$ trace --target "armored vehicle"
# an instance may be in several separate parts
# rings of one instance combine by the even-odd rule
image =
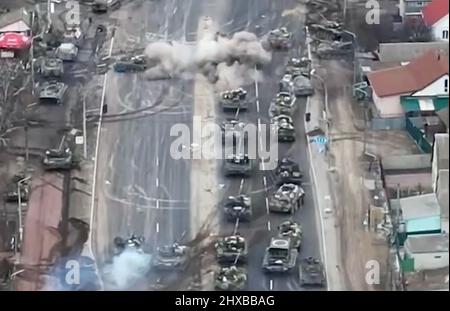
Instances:
[[[278,227],[278,236],[281,237],[285,237],[290,238],[293,247],[299,250],[300,250],[303,236],[302,227],[299,223],[296,222],[291,220],[289,220],[282,222]]]
[[[78,48],[75,44],[71,43],[61,43],[56,50],[56,54],[58,58],[64,61],[70,62],[75,60],[77,58],[78,52]]]
[[[338,41],[342,39],[342,35],[341,24],[334,22],[329,21],[322,24],[313,24],[309,26],[310,33],[316,38],[323,40]]]
[[[147,68],[147,62],[145,58],[141,56],[133,56],[131,57],[123,57],[119,59],[120,60],[116,62],[113,67],[116,72],[124,73],[125,72],[141,72],[146,70]]]
[[[250,221],[252,216],[252,211],[251,198],[246,195],[240,195],[236,196],[229,196],[225,201],[223,206],[225,215],[228,220],[235,220],[238,218],[244,221]]]
[[[224,172],[226,176],[231,176],[235,175],[244,176],[250,176],[251,173],[253,169],[253,160],[249,158],[248,154],[238,155],[234,154],[227,157],[224,162]]]
[[[326,42],[324,42],[320,43],[315,50],[317,57],[324,59],[332,58],[338,56],[342,56],[351,55],[353,49],[353,45],[352,42],[344,42],[334,41],[330,43]]]
[[[300,186],[302,182],[303,174],[299,167],[297,163],[292,160],[287,158],[282,158],[284,159],[279,160],[275,173],[278,178],[277,181],[277,186],[279,186],[286,183],[290,183],[295,184]]]
[[[222,143],[225,144],[228,140],[233,142],[233,146],[235,145],[239,142],[241,142],[241,139],[244,139],[244,143],[248,142],[247,141],[247,137],[245,137],[245,133],[244,130],[246,125],[244,122],[237,120],[234,119],[223,122],[221,126],[222,134]]]
[[[139,237],[133,234],[129,239],[124,239],[120,237],[118,237],[114,238],[114,240],[115,254],[119,254],[123,252],[124,250],[129,249],[133,249],[137,251],[142,252],[142,246],[145,241],[145,239],[143,236],[139,236]]]
[[[107,13],[110,8],[112,10],[120,8],[121,4],[120,0],[95,0],[93,4],[92,5],[92,11],[97,14],[102,14]]]
[[[60,77],[63,75],[64,71],[63,61],[61,59],[57,58],[44,58],[41,63],[39,70],[40,74],[45,77]]]
[[[268,42],[271,48],[275,49],[276,50],[287,50],[291,48],[293,43],[293,35],[292,33],[288,31],[286,27],[280,27],[282,28],[271,30],[268,36]]]
[[[12,180],[7,184],[6,188],[6,192],[4,194],[4,200],[7,202],[18,202],[19,200],[18,186],[18,182],[24,178],[26,176],[22,175],[17,175],[12,178]],[[29,197],[30,188],[29,181],[27,182],[22,182],[20,185],[20,196],[21,202],[27,202]]]
[[[245,290],[247,285],[247,270],[241,267],[231,266],[229,267],[221,267],[217,273],[216,271],[215,278],[215,290],[234,291],[238,291]]]
[[[291,117],[286,115],[279,115],[272,118],[271,117],[271,122],[274,126],[274,130],[276,130],[278,135],[278,141],[281,142],[291,142],[295,141],[296,137],[296,135],[294,125]]]
[[[67,85],[61,82],[53,81],[46,81],[42,83],[42,84],[39,88],[38,92],[39,96],[39,102],[42,104],[61,104],[67,89]]]
[[[43,162],[44,169],[49,170],[69,170],[75,167],[76,165],[72,152],[69,147],[62,150],[50,149],[46,150]]]
[[[179,245],[178,243],[174,243],[171,245],[167,245],[158,247],[156,254],[153,258],[153,267],[158,270],[179,270],[183,271],[187,268],[188,262],[190,255],[190,247],[183,245]]]
[[[289,272],[295,267],[298,255],[298,250],[292,247],[292,243],[290,239],[284,237],[282,238],[278,237],[271,239],[270,244],[266,249],[264,255],[262,267],[265,272],[280,272],[284,273]]]
[[[301,286],[319,286],[323,287],[326,283],[325,271],[323,266],[321,262],[317,259],[312,257],[307,258],[302,260],[300,264],[299,271],[299,278]]]
[[[295,77],[301,75],[302,75],[308,78],[310,78],[310,73],[312,69],[311,61],[310,59],[306,57],[301,57],[303,58],[291,58],[288,62],[285,70],[285,74],[288,74],[293,76],[291,77]]]
[[[219,101],[221,105],[223,110],[234,110],[238,109],[241,110],[245,110],[248,108],[247,93],[244,89],[240,88],[237,89],[225,91],[220,93],[219,96]]]
[[[311,83],[310,79],[302,75],[294,76],[290,74],[285,74],[279,84],[280,91],[289,92],[295,95],[296,97],[313,95],[314,89]]]
[[[284,184],[279,187],[277,191],[273,193],[269,200],[269,211],[273,212],[288,213],[293,213],[301,207],[303,203],[304,195],[304,190],[297,185],[293,184]]]
[[[248,252],[246,240],[238,234],[234,235],[228,236],[219,240],[215,245],[217,259],[219,263],[231,263],[235,264],[239,263],[246,262]]]
[[[293,115],[296,109],[296,103],[294,98],[287,92],[281,92],[277,94],[277,96],[272,101],[269,107],[269,116],[272,118],[276,116],[282,115],[286,115],[291,116]]]

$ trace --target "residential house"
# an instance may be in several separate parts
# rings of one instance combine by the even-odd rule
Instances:
[[[432,162],[432,179],[433,191],[436,193],[437,199],[441,208],[441,223],[442,231],[449,232],[449,161],[449,133],[441,133],[435,134],[435,138],[433,147]]]
[[[426,6],[432,1],[430,0],[399,0],[399,15],[402,17],[403,21],[408,21],[412,20],[421,19],[422,17],[422,9]]]
[[[432,31],[434,39],[444,41],[449,41],[449,0],[431,0],[433,1],[423,8],[422,13],[422,17],[424,22],[426,26],[430,27]]]
[[[8,33],[17,33],[29,36],[31,31],[31,13],[26,10],[27,9],[22,8],[2,15],[0,15],[0,35]]]
[[[416,271],[432,270],[444,268],[449,266],[449,238],[447,234],[427,234],[425,235],[421,235],[409,236],[406,240],[404,246],[404,256],[402,264],[403,271],[407,272]]]

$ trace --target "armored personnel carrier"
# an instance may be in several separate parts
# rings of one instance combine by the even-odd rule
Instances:
[[[41,63],[39,70],[40,74],[44,77],[61,77],[64,73],[64,69],[63,62],[61,59],[57,58],[44,58]]]
[[[271,119],[271,124],[274,125],[274,130],[276,130],[278,135],[278,141],[281,142],[292,142],[296,140],[296,135],[294,126],[293,121],[291,117],[287,115],[279,115],[272,118]]]
[[[284,184],[279,187],[277,191],[273,193],[269,200],[269,211],[273,212],[288,213],[293,213],[301,207],[303,203],[304,195],[304,190],[297,185],[293,184]]]
[[[247,283],[247,270],[241,267],[231,266],[229,267],[222,267],[216,272],[215,277],[215,290],[232,291],[241,291],[246,289]]]
[[[113,67],[115,72],[123,73],[128,72],[140,72],[145,71],[148,67],[146,59],[142,56],[133,56],[131,57],[123,57],[118,60],[114,65]]]
[[[126,239],[119,237],[114,238],[114,240],[115,254],[119,254],[123,252],[124,250],[129,249],[133,249],[137,251],[142,252],[142,246],[145,241],[145,239],[143,236],[139,236],[139,237],[133,234],[130,238]]]
[[[325,272],[324,268],[321,262],[317,259],[313,257],[309,257],[302,260],[300,264],[299,273],[299,278],[301,286],[318,286],[322,287],[326,285],[326,281]]]
[[[61,82],[53,81],[45,81],[39,88],[38,92],[39,96],[39,103],[44,104],[61,104],[67,89],[67,85]]]
[[[300,250],[303,236],[302,226],[298,223],[292,220],[288,220],[283,222],[278,226],[278,235],[279,237],[290,238],[293,247],[299,250]]]
[[[279,84],[279,88],[281,92],[289,92],[297,97],[306,96],[312,95],[314,93],[314,89],[311,83],[310,79],[300,74],[301,75],[294,76],[290,74],[285,74],[281,80]]]
[[[174,243],[171,245],[165,245],[158,248],[156,254],[153,258],[152,266],[158,270],[179,270],[184,271],[187,267],[190,256],[190,247],[183,245],[179,245],[178,243]]]
[[[246,240],[238,234],[234,234],[236,235],[227,236],[221,239],[215,244],[216,254],[217,259],[219,263],[231,263],[236,264],[246,262],[248,252]]]
[[[287,92],[281,92],[277,94],[277,95],[271,102],[270,106],[269,107],[269,116],[272,118],[281,115],[285,115],[292,116],[294,113],[296,109],[296,103],[293,97]]]
[[[219,101],[224,111],[229,110],[237,110],[235,109],[243,110],[247,110],[248,106],[248,102],[246,98],[247,96],[247,91],[241,88],[237,88],[239,89],[225,91],[220,93],[219,96]]]
[[[224,164],[224,170],[225,176],[242,176],[249,177],[253,169],[253,160],[246,154],[236,155],[238,154],[232,154],[225,159]]]
[[[279,50],[287,50],[291,48],[293,44],[293,36],[292,32],[289,32],[286,27],[280,27],[282,28],[272,30],[269,34],[267,39],[269,44],[272,49]]]
[[[264,255],[262,267],[265,272],[275,272],[286,273],[291,271],[296,265],[298,254],[298,250],[292,247],[292,243],[290,239],[284,237],[282,238],[278,237],[276,238],[272,238],[269,245],[266,249]]]
[[[6,186],[6,190],[4,194],[4,201],[7,202],[17,202],[19,201],[18,184],[19,181],[25,178],[25,176],[23,175],[15,175],[11,180]],[[30,188],[29,181],[27,182],[22,182],[20,185],[20,196],[21,202],[27,202],[29,197]]]
[[[284,158],[278,161],[277,169],[275,169],[275,173],[278,178],[277,181],[277,186],[281,186],[282,184],[289,183],[295,184],[300,186],[302,182],[303,174],[299,167],[299,166],[296,162],[288,158]]]
[[[251,198],[246,195],[240,195],[236,196],[229,196],[225,201],[223,205],[224,212],[227,219],[233,221],[237,219],[244,221],[250,221],[252,216],[252,211]]]
[[[76,165],[73,154],[69,147],[65,149],[61,150],[54,149],[50,149],[46,150],[43,162],[44,169],[49,170],[69,170],[75,167]]]

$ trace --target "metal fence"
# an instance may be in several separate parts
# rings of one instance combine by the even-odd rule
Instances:
[[[412,121],[408,118],[406,118],[405,121],[406,130],[410,135],[416,142],[423,152],[427,153],[431,153],[432,151],[432,146],[428,141],[425,136],[425,135],[419,128],[414,125]]]

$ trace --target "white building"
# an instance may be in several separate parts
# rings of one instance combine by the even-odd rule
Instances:
[[[422,16],[425,24],[432,29],[433,36],[436,41],[449,41],[449,0],[434,0],[422,9]]]
[[[449,266],[449,242],[448,235],[444,234],[425,234],[421,235],[409,236],[406,240],[404,246],[405,254],[405,258],[411,262],[413,272],[414,271],[433,270],[443,268]]]

